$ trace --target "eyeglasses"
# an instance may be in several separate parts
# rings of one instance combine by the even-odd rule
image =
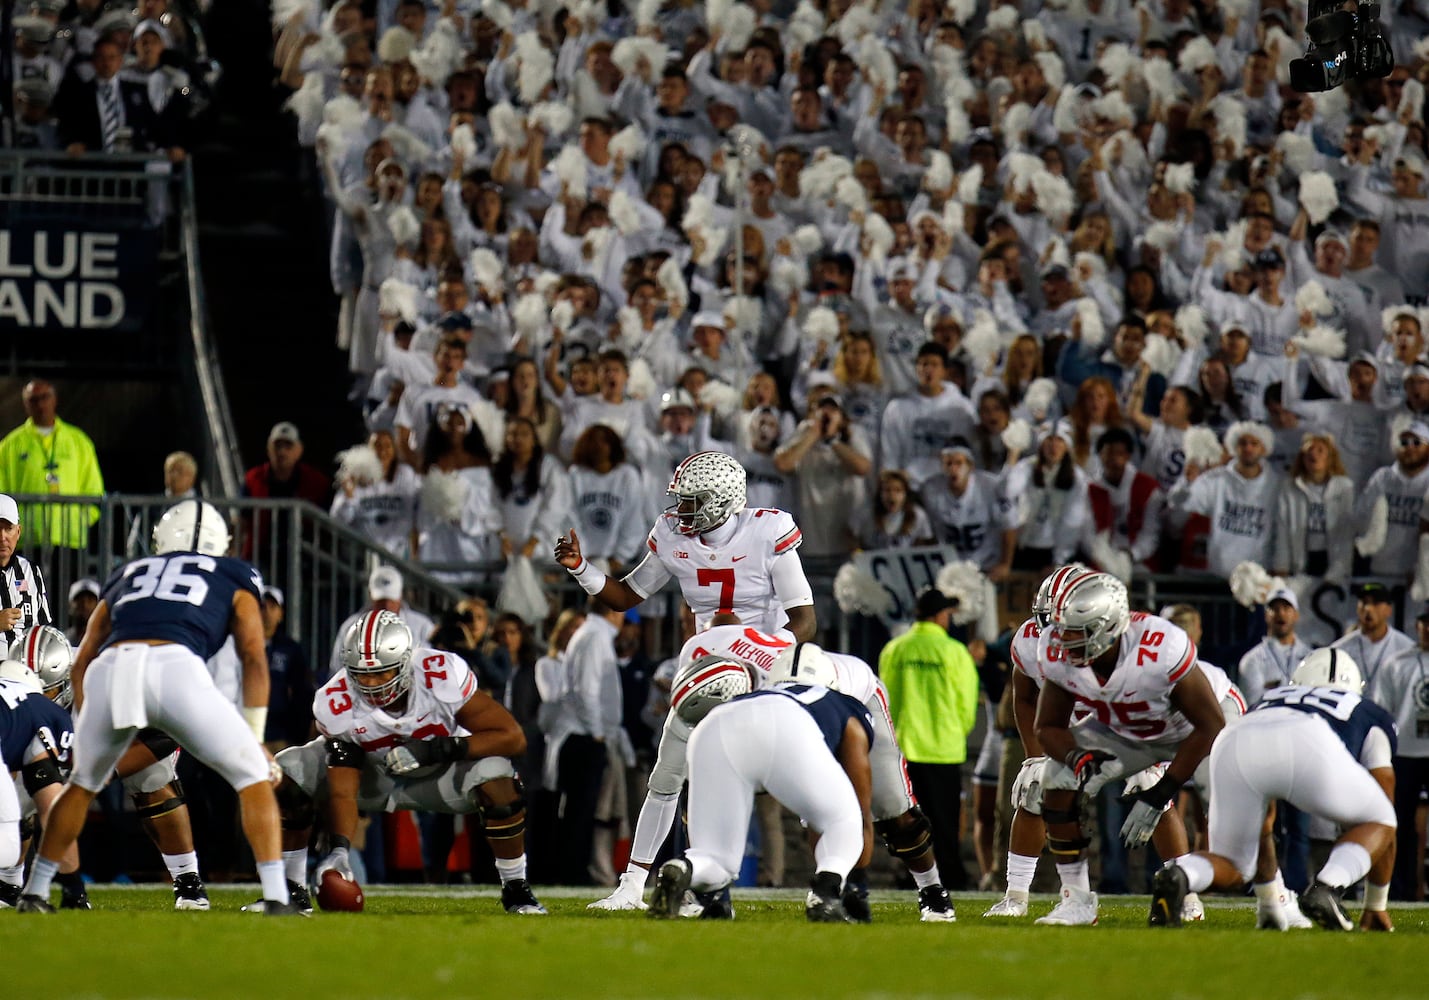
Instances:
[[[1398,441],[1399,447],[1415,447],[1422,446],[1426,443],[1416,436],[1411,434],[1404,434],[1399,437]]]

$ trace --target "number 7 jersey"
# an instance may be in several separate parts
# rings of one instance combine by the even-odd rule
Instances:
[[[716,612],[733,612],[743,624],[769,634],[783,627],[788,620],[784,602],[799,606],[793,595],[776,593],[775,564],[780,557],[794,555],[803,537],[791,514],[771,508],[745,508],[733,514],[724,526],[700,537],[678,533],[674,516],[661,515],[647,538],[647,546],[659,566],[649,567],[649,556],[626,581],[644,598],[658,590],[671,575],[678,581],[683,595],[695,615],[697,631],[706,630]],[[711,543],[711,535],[723,540]],[[801,603],[812,604],[812,597]]]
[[[400,744],[447,736],[465,736],[470,734],[456,722],[456,714],[477,690],[476,678],[465,662],[456,655],[428,648],[415,648],[412,655],[412,681],[400,713],[395,715],[370,704],[358,695],[345,670],[340,670],[315,696],[313,710],[318,730],[326,736],[356,744],[369,753],[381,753]]]
[[[1044,679],[1069,693],[1113,731],[1127,739],[1143,741],[1178,741],[1191,733],[1193,726],[1170,702],[1171,689],[1197,665],[1197,649],[1186,632],[1166,619],[1143,613],[1133,613],[1128,631],[1120,638],[1116,668],[1103,683],[1088,666],[1073,666],[1049,643],[1053,628],[1043,631],[1038,642],[1038,658]]]

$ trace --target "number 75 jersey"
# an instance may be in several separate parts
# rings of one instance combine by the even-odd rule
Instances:
[[[465,736],[470,734],[456,722],[456,714],[477,689],[476,678],[465,662],[456,655],[428,648],[415,648],[412,655],[412,682],[399,714],[394,715],[361,699],[345,670],[340,670],[315,696],[313,709],[317,727],[324,735],[356,744],[369,753],[381,753],[400,744],[446,736]]]
[[[777,559],[796,550],[803,538],[791,514],[782,510],[745,508],[733,514],[727,523],[733,529],[722,543],[710,544],[707,536],[689,536],[677,532],[672,515],[661,515],[646,540],[649,549],[669,576],[674,576],[696,619],[697,630],[706,630],[716,612],[733,612],[743,624],[769,634],[783,627],[788,619],[781,596],[775,592],[774,565]],[[639,571],[628,581],[646,598],[666,582],[648,577]],[[722,528],[713,533],[724,536]]]
[[[1197,649],[1186,632],[1166,619],[1143,613],[1133,613],[1128,631],[1120,638],[1117,663],[1111,675],[1103,683],[1088,666],[1072,666],[1050,642],[1053,627],[1043,631],[1037,647],[1044,679],[1068,692],[1101,722],[1126,739],[1145,741],[1178,741],[1191,733],[1192,725],[1170,702],[1171,691],[1197,664]]]

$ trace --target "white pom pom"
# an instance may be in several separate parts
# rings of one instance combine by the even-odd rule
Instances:
[[[1245,146],[1247,125],[1245,107],[1233,95],[1223,94],[1211,102],[1211,110],[1216,122],[1216,134],[1217,138],[1229,141],[1234,155],[1238,157]]]
[[[716,228],[698,229],[693,231],[704,239],[704,244],[701,251],[696,258],[696,264],[701,267],[710,267],[718,260],[725,247],[729,234],[729,229],[722,227]]]
[[[538,292],[519,296],[513,309],[512,318],[516,330],[520,335],[529,339],[538,335],[545,325],[550,311],[543,295]]]
[[[1224,457],[1224,451],[1220,440],[1209,427],[1192,427],[1186,431],[1183,440],[1183,448],[1187,463],[1195,463],[1203,469],[1218,466]]]
[[[520,150],[526,145],[527,138],[523,118],[510,103],[502,102],[493,106],[488,114],[488,122],[491,130],[493,142],[501,149]]]
[[[814,254],[823,247],[823,239],[820,231],[816,225],[805,225],[799,227],[792,233],[791,240],[795,248],[801,255],[808,256]]]
[[[596,266],[594,270],[598,273],[603,269],[604,256],[608,250],[615,231],[609,226],[597,226],[586,231],[582,238],[582,257]]]
[[[1422,121],[1425,98],[1425,86],[1418,80],[1412,76],[1404,81],[1404,85],[1397,111],[1407,116],[1410,121]]]
[[[643,358],[636,358],[630,363],[629,374],[627,381],[627,393],[631,398],[639,400],[646,400],[654,398],[658,395],[659,389],[648,361]]]
[[[567,193],[573,198],[584,199],[588,193],[588,170],[586,156],[577,145],[568,145],[561,150],[551,163],[551,168],[556,176],[564,185]]]
[[[388,229],[397,245],[405,247],[411,247],[416,245],[420,239],[421,233],[421,225],[412,210],[406,206],[399,205],[388,214],[386,221]]]
[[[1179,224],[1162,222],[1153,222],[1147,228],[1142,237],[1143,243],[1152,247],[1163,253],[1170,251],[1176,244],[1180,237],[1182,228]]]
[[[1315,280],[1309,280],[1296,293],[1294,300],[1297,312],[1309,312],[1317,316],[1327,316],[1334,313],[1335,307],[1322,284]]]
[[[1355,548],[1360,556],[1367,558],[1377,554],[1382,550],[1387,540],[1388,522],[1388,504],[1386,496],[1380,494],[1372,507],[1369,521],[1364,534],[1356,538]]]
[[[1193,76],[1205,67],[1218,64],[1214,47],[1207,37],[1198,34],[1183,45],[1178,60],[1178,67],[1182,73]]]
[[[389,123],[381,132],[381,137],[388,140],[393,146],[398,156],[406,163],[419,164],[430,159],[434,152],[430,146],[405,127]]]
[[[822,156],[816,153],[813,161],[800,171],[799,180],[800,197],[807,199],[822,200],[832,196],[838,181],[843,178],[851,176],[853,171],[853,163],[846,158],[824,152]]]
[[[420,501],[422,508],[440,522],[458,522],[461,518],[469,491],[469,484],[458,471],[446,472],[438,468],[433,468],[426,473],[422,488]]]
[[[657,80],[669,58],[669,52],[664,43],[657,39],[643,36],[628,36],[616,42],[611,53],[611,59],[625,76],[637,76],[638,65],[642,57],[648,64],[651,72]]]
[[[1044,28],[1040,22],[1030,19],[1023,22],[1022,26],[1024,39],[1030,48],[1036,49],[1045,47],[1049,44]]]
[[[714,214],[714,203],[707,195],[695,194],[688,199],[685,212],[681,221],[681,228],[686,231],[710,228],[713,222]]]
[[[450,143],[453,153],[469,164],[476,157],[478,149],[473,129],[469,124],[460,124],[451,132]]]
[[[986,579],[976,564],[968,561],[959,561],[945,565],[935,579],[935,587],[957,604],[951,616],[955,624],[964,625],[977,621],[983,614],[986,591]]]
[[[1174,371],[1182,353],[1181,348],[1163,335],[1155,333],[1148,333],[1142,357],[1149,364],[1153,371],[1169,378]]]
[[[1292,340],[1304,353],[1336,360],[1343,359],[1347,350],[1345,334],[1340,331],[1320,324],[1298,333]]]
[[[965,214],[963,204],[956,200],[949,199],[944,205],[943,211],[940,222],[941,227],[949,234],[955,234],[965,232]]]
[[[383,469],[381,461],[373,448],[365,444],[361,444],[338,453],[338,479],[359,486],[369,486],[383,479]]]
[[[563,102],[549,101],[538,103],[529,114],[530,121],[541,128],[547,138],[558,138],[565,135],[574,123],[574,116],[569,106]]]
[[[945,127],[944,132],[946,140],[953,145],[961,145],[967,141],[972,129],[970,118],[961,99],[951,99],[945,103]]]
[[[804,333],[814,340],[832,344],[837,340],[840,332],[840,323],[837,315],[833,310],[823,306],[817,306],[808,311],[804,325]]]
[[[379,302],[378,309],[379,315],[400,317],[403,321],[415,324],[420,312],[418,304],[419,290],[414,286],[394,278],[387,278],[379,287]]]
[[[1150,97],[1164,106],[1177,102],[1186,94],[1176,78],[1174,69],[1165,57],[1146,58],[1143,64],[1142,71]]]
[[[981,165],[974,165],[961,175],[958,182],[957,197],[962,204],[972,206],[977,205],[983,180],[983,169]]]
[[[977,9],[977,0],[950,0],[945,6],[947,15],[960,26],[964,26],[971,20]]]
[[[611,220],[622,235],[628,236],[640,230],[642,225],[640,214],[630,196],[622,189],[617,189],[611,194],[607,210]]]
[[[503,31],[509,30],[514,20],[514,15],[510,6],[502,0],[484,0],[481,7],[481,15]]]
[[[929,164],[922,180],[922,187],[929,192],[938,193],[946,191],[953,186],[954,174],[951,160],[948,155],[938,150],[931,150],[929,154]]]
[[[722,33],[722,46],[724,51],[733,52],[741,52],[747,47],[756,25],[756,16],[753,9],[743,4],[733,4],[725,20],[720,21]]]
[[[1005,448],[1020,455],[1025,455],[1032,446],[1032,428],[1025,420],[1013,419],[999,437]]]
[[[835,26],[834,31],[847,51],[852,49],[862,37],[875,33],[878,29],[877,16],[868,4],[858,3],[850,6]]]
[[[1076,302],[1076,318],[1079,322],[1080,332],[1080,339],[1083,345],[1089,348],[1098,348],[1105,342],[1106,332],[1099,307],[1093,299],[1083,297]]]
[[[1070,217],[1076,206],[1076,200],[1072,188],[1066,179],[1046,171],[1033,174],[1032,183],[1035,194],[1037,208],[1055,227],[1061,227]]]
[[[1093,563],[1104,572],[1111,574],[1125,584],[1130,582],[1133,571],[1133,563],[1129,552],[1112,545],[1109,532],[1103,531],[1097,533],[1092,540],[1089,554]]]
[[[1267,596],[1272,588],[1273,579],[1263,566],[1250,560],[1239,563],[1233,570],[1229,579],[1230,589],[1236,601],[1246,608],[1253,608],[1264,603]]]
[[[1047,172],[1045,165],[1040,157],[1024,152],[1011,152],[1005,159],[1007,182],[1019,193],[1025,193],[1032,188],[1033,178],[1039,174]]]
[[[504,293],[504,268],[498,256],[488,248],[477,248],[472,251],[470,257],[470,268],[476,284],[492,294]]]
[[[568,299],[562,299],[552,307],[549,314],[552,327],[563,332],[568,332],[575,321],[575,313],[573,303]]]
[[[1019,10],[1014,6],[1002,6],[990,11],[985,20],[985,27],[990,32],[1011,32],[1016,30],[1021,17]]]
[[[988,370],[995,360],[1001,344],[997,322],[990,311],[985,309],[975,309],[972,321],[962,340],[962,349],[973,362],[974,373],[980,374]]]
[[[1284,167],[1291,175],[1300,176],[1311,170],[1319,158],[1311,138],[1287,131],[1279,134],[1276,139],[1274,148],[1282,153]]]
[[[1024,143],[1031,117],[1031,107],[1024,102],[1017,102],[1010,106],[1002,117],[1000,128],[1007,144],[1019,146]]]
[[[869,85],[875,87],[880,87],[887,93],[891,94],[896,91],[898,70],[890,52],[876,34],[871,33],[864,36],[858,43],[855,53],[855,59]]]
[[[518,66],[518,92],[523,103],[529,107],[540,102],[554,75],[554,57],[544,46],[536,32],[532,31],[516,36],[515,43]]]
[[[1140,62],[1126,43],[1114,42],[1106,46],[1097,60],[1097,67],[1105,76],[1108,87],[1120,87],[1134,71],[1139,69]]]
[[[323,91],[324,76],[318,72],[309,72],[304,76],[303,85],[284,102],[284,109],[290,111],[298,118],[300,130],[314,129],[321,123],[325,105]]]
[[[1129,127],[1135,123],[1135,114],[1120,91],[1111,91],[1091,102],[1090,109],[1093,115],[1122,127]]]
[[[646,137],[638,125],[632,124],[622,129],[611,138],[608,148],[612,156],[622,155],[626,163],[633,163],[639,160],[647,143]]]
[[[1333,179],[1328,173],[1313,171],[1301,174],[1299,188],[1299,202],[1305,209],[1312,223],[1317,225],[1326,221],[1339,206],[1338,194]]]
[[[274,0],[271,4],[271,25],[276,31],[280,31],[295,17],[302,15],[305,23],[315,24],[317,20],[318,5],[312,0]]]
[[[549,302],[561,280],[561,275],[553,271],[540,271],[533,280],[534,290],[541,295]]]
[[[1030,383],[1023,397],[1023,404],[1031,416],[1040,424],[1048,418],[1052,406],[1058,395],[1057,385],[1051,378],[1039,377]]]
[[[727,418],[732,416],[741,410],[743,400],[742,392],[720,380],[710,380],[700,389],[699,398],[700,405],[709,405],[719,416]]]
[[[1233,222],[1221,236],[1222,250],[1219,256],[1219,263],[1228,270],[1237,270],[1245,265],[1245,236],[1248,225],[1248,220],[1242,219]]]
[[[895,235],[891,227],[884,217],[878,213],[869,213],[865,218],[862,233],[869,242],[868,259],[875,261],[880,261],[886,258],[895,241]]]
[[[803,290],[809,280],[809,271],[802,258],[797,257],[775,256],[771,262],[769,282],[771,287],[780,297],[785,299],[794,292]]]
[[[851,212],[866,212],[868,208],[867,192],[862,183],[854,177],[850,176],[840,179],[835,186],[835,198],[839,203],[845,205]]]
[[[1076,87],[1064,84],[1054,106],[1053,115],[1053,127],[1061,135],[1068,135],[1078,133],[1082,127],[1083,100]]]
[[[683,308],[689,302],[689,290],[678,262],[674,257],[667,259],[659,268],[656,275],[657,283],[665,293],[667,301],[671,304],[678,304]]]
[[[731,329],[748,333],[760,331],[762,325],[763,309],[762,299],[748,295],[740,296],[735,295],[726,300],[721,312]]]
[[[892,594],[869,573],[850,561],[840,567],[834,579],[834,596],[842,613],[877,617],[889,614],[893,607]]]
[[[629,351],[638,348],[644,333],[643,322],[640,311],[631,306],[623,306],[618,309],[616,318],[619,333],[620,349]]]
[[[1176,312],[1174,318],[1174,324],[1183,341],[1188,345],[1193,345],[1202,343],[1206,340],[1210,333],[1204,310],[1199,306],[1192,304],[1181,306]]]
[[[635,19],[637,28],[646,29],[657,26],[659,13],[664,4],[664,0],[639,0],[636,8]]]

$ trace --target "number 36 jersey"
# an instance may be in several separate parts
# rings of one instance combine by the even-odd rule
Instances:
[[[248,592],[262,605],[262,579],[258,571],[244,561],[189,552],[146,557],[131,562],[117,569],[106,582],[101,594],[110,612],[112,628],[104,647],[132,640],[162,640],[185,646],[206,661],[217,653],[228,637],[235,592]]]
[[[1190,722],[1170,703],[1171,689],[1197,665],[1197,649],[1186,632],[1166,619],[1143,613],[1133,613],[1128,631],[1121,637],[1116,667],[1104,683],[1088,667],[1071,665],[1049,641],[1054,628],[1045,630],[1039,640],[1038,657],[1045,680],[1065,690],[1116,733],[1128,739],[1146,741],[1177,741],[1193,731]]]
[[[773,632],[786,624],[785,605],[813,604],[806,580],[807,601],[792,600],[796,595],[776,593],[774,564],[782,556],[793,555],[803,538],[791,515],[783,510],[745,508],[735,513],[723,526],[699,537],[679,533],[673,515],[661,515],[646,540],[650,554],[625,581],[646,598],[674,576],[695,616],[697,630],[706,630],[716,612],[733,612],[742,623],[765,632]]]
[[[313,709],[317,727],[325,736],[356,744],[370,753],[381,753],[400,744],[447,736],[465,736],[470,734],[456,722],[456,714],[478,688],[476,678],[465,662],[456,655],[427,648],[415,648],[412,657],[412,681],[400,713],[394,715],[361,699],[345,670],[340,670],[315,697]]]

